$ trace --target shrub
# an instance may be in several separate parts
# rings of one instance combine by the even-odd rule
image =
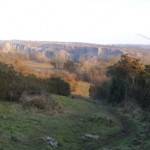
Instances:
[[[29,91],[24,91],[21,96],[20,98],[20,102],[24,105],[23,106],[27,107],[25,106],[32,106],[37,108],[41,110],[52,111],[53,111],[58,108],[60,108],[56,102],[54,101],[49,93],[45,91],[40,91],[36,92],[32,90],[27,90]]]
[[[11,100],[13,101],[19,98],[17,97],[20,97],[20,93],[22,92],[23,88],[23,81],[22,83],[23,79],[22,76],[15,71],[12,66],[9,66],[5,64],[1,63],[0,64],[0,99]]]
[[[150,94],[150,79],[149,66],[144,66],[140,60],[129,56],[130,55],[123,55],[118,63],[110,67],[109,66],[108,73],[112,77],[110,91],[110,96],[109,101],[115,103],[119,103],[124,101],[127,99],[129,99],[135,102],[144,109],[146,109],[150,108],[150,98],[149,100]]]
[[[112,103],[117,104],[121,104],[127,101],[131,101],[134,105],[140,106],[141,108],[145,110],[149,110],[150,108],[150,65],[144,65],[141,61],[140,59],[135,58],[128,55],[121,55],[121,60],[112,66],[108,67],[108,69],[107,73],[111,80],[102,84],[96,85],[90,88],[90,96],[94,98],[101,99],[107,99]]]
[[[76,65],[72,60],[67,60],[64,64],[64,69],[69,71],[70,72],[75,72],[77,66]]]
[[[70,90],[71,92],[70,87],[70,85],[65,81],[62,79],[58,77],[52,77],[50,78],[45,80],[45,83],[47,91],[51,93],[60,95],[69,96],[70,94]]]
[[[108,81],[106,81],[104,82],[99,85],[95,85],[90,87],[89,92],[90,97],[95,99],[99,99],[106,100],[109,98],[110,86],[110,82]]]
[[[61,70],[60,72],[60,70],[56,72],[51,76],[60,78],[64,80],[68,83],[69,83],[71,91],[72,92],[76,91],[77,87],[77,81],[79,80],[76,75],[67,71]]]
[[[23,76],[23,75],[15,71],[13,67],[6,64],[0,63],[0,100],[17,101],[19,101],[20,96],[22,95],[23,91],[30,91],[39,92],[39,93],[44,90],[47,89],[48,92],[56,94],[63,95],[67,96],[70,95],[70,86],[67,82],[60,78],[54,77],[47,79],[41,79],[36,77],[32,75],[27,76]]]

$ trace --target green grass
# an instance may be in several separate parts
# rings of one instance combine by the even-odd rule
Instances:
[[[42,138],[46,136],[51,136],[57,140],[61,145],[56,149],[61,150],[103,150],[103,148],[111,146],[119,147],[123,146],[124,142],[129,143],[130,138],[119,138],[114,135],[119,135],[123,127],[120,120],[118,116],[114,115],[110,112],[102,105],[95,104],[78,99],[72,99],[67,97],[59,96],[53,96],[56,102],[64,108],[64,113],[58,113],[51,115],[47,113],[43,113],[34,108],[22,108],[21,104],[1,101],[0,104],[0,150],[53,150],[54,148],[48,145],[43,142]],[[85,138],[83,134],[90,133],[101,135],[98,140],[90,140]],[[108,124],[108,120],[113,120],[113,125]]]

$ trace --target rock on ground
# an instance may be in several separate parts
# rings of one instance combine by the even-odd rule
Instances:
[[[58,147],[58,142],[56,140],[49,136],[45,137],[43,137],[43,139],[45,143],[50,145],[55,148]]]

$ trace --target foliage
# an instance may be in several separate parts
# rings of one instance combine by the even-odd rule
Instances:
[[[36,77],[32,75],[27,76],[23,76],[22,74],[16,72],[13,67],[2,63],[0,63],[0,98],[1,100],[18,101],[23,91],[30,90],[34,90],[35,92],[45,90],[43,89],[47,89],[49,92],[62,95],[69,95],[70,93],[70,85],[62,79],[60,78],[54,78],[54,77],[47,79],[41,79]]]
[[[51,93],[61,95],[67,96],[70,95],[70,86],[67,82],[62,79],[58,77],[52,77],[48,79],[45,79],[45,83],[47,91],[49,91]]]
[[[114,103],[119,103],[125,100],[131,100],[137,102],[142,108],[147,109],[149,106],[150,108],[150,99],[149,101],[150,93],[150,73],[148,72],[148,68],[147,66],[145,67],[142,62],[138,59],[130,56],[128,55],[122,55],[120,61],[114,65],[108,68],[108,74],[112,77],[110,89],[110,96],[109,101],[113,102]]]
[[[22,76],[15,71],[14,70],[12,66],[9,66],[5,64],[1,63],[0,64],[0,99],[4,99],[15,100],[13,99],[18,98],[24,87],[22,86],[24,86],[22,80]]]
[[[71,60],[67,60],[64,64],[64,69],[65,69],[71,72],[75,72],[76,68],[76,64]]]
[[[36,91],[36,92],[32,89],[33,90],[24,91],[21,96],[19,100],[20,100],[21,104],[22,103],[24,107],[33,106],[37,108],[45,111],[49,111],[53,112],[55,109],[56,111],[59,106],[58,105],[51,96],[48,92],[44,91]]]
[[[76,90],[73,92],[71,93],[75,96],[80,96],[78,95],[85,97],[89,97],[89,93],[90,83],[85,82],[81,81],[78,81],[77,83]]]
[[[52,77],[57,77],[62,79],[68,83],[69,83],[71,90],[71,92],[73,92],[77,90],[77,85],[78,79],[76,75],[70,72],[62,70],[59,70],[53,74],[52,73]]]
[[[102,59],[102,58],[100,59],[90,58],[86,60],[80,60],[80,62],[76,63],[77,67],[75,72],[80,79],[84,81],[89,82],[95,85],[96,84],[98,84],[104,81],[105,80],[107,80],[106,72],[106,68],[110,66],[110,64],[114,64],[119,59],[112,57],[114,58],[108,58]]]
[[[106,100],[109,98],[109,88],[110,84],[109,81],[104,81],[104,82],[98,85],[91,86],[89,90],[89,94],[91,98],[97,99]]]
[[[150,98],[149,100],[150,94],[150,65],[144,65],[141,61],[141,60],[130,56],[126,54],[121,56],[121,60],[112,66],[108,67],[107,74],[110,78],[111,80],[97,85],[97,84],[90,88],[90,96],[94,98],[101,99],[107,99],[110,101],[109,102],[117,104],[126,101],[132,101],[133,103],[137,103],[140,107],[146,110],[150,108]]]
[[[130,56],[127,54],[121,56],[121,60],[114,65],[109,67],[108,66],[108,70],[107,73],[112,76],[116,76],[120,78],[126,78],[135,76],[136,74],[143,73],[145,68],[145,67],[141,61],[141,60]]]

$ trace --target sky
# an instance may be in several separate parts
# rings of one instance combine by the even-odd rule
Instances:
[[[150,38],[150,0],[0,0],[0,40],[10,40],[14,39],[19,40],[28,40],[49,41],[72,42],[83,42],[87,43],[108,44],[150,44],[150,40],[137,35],[135,34],[139,34]]]

